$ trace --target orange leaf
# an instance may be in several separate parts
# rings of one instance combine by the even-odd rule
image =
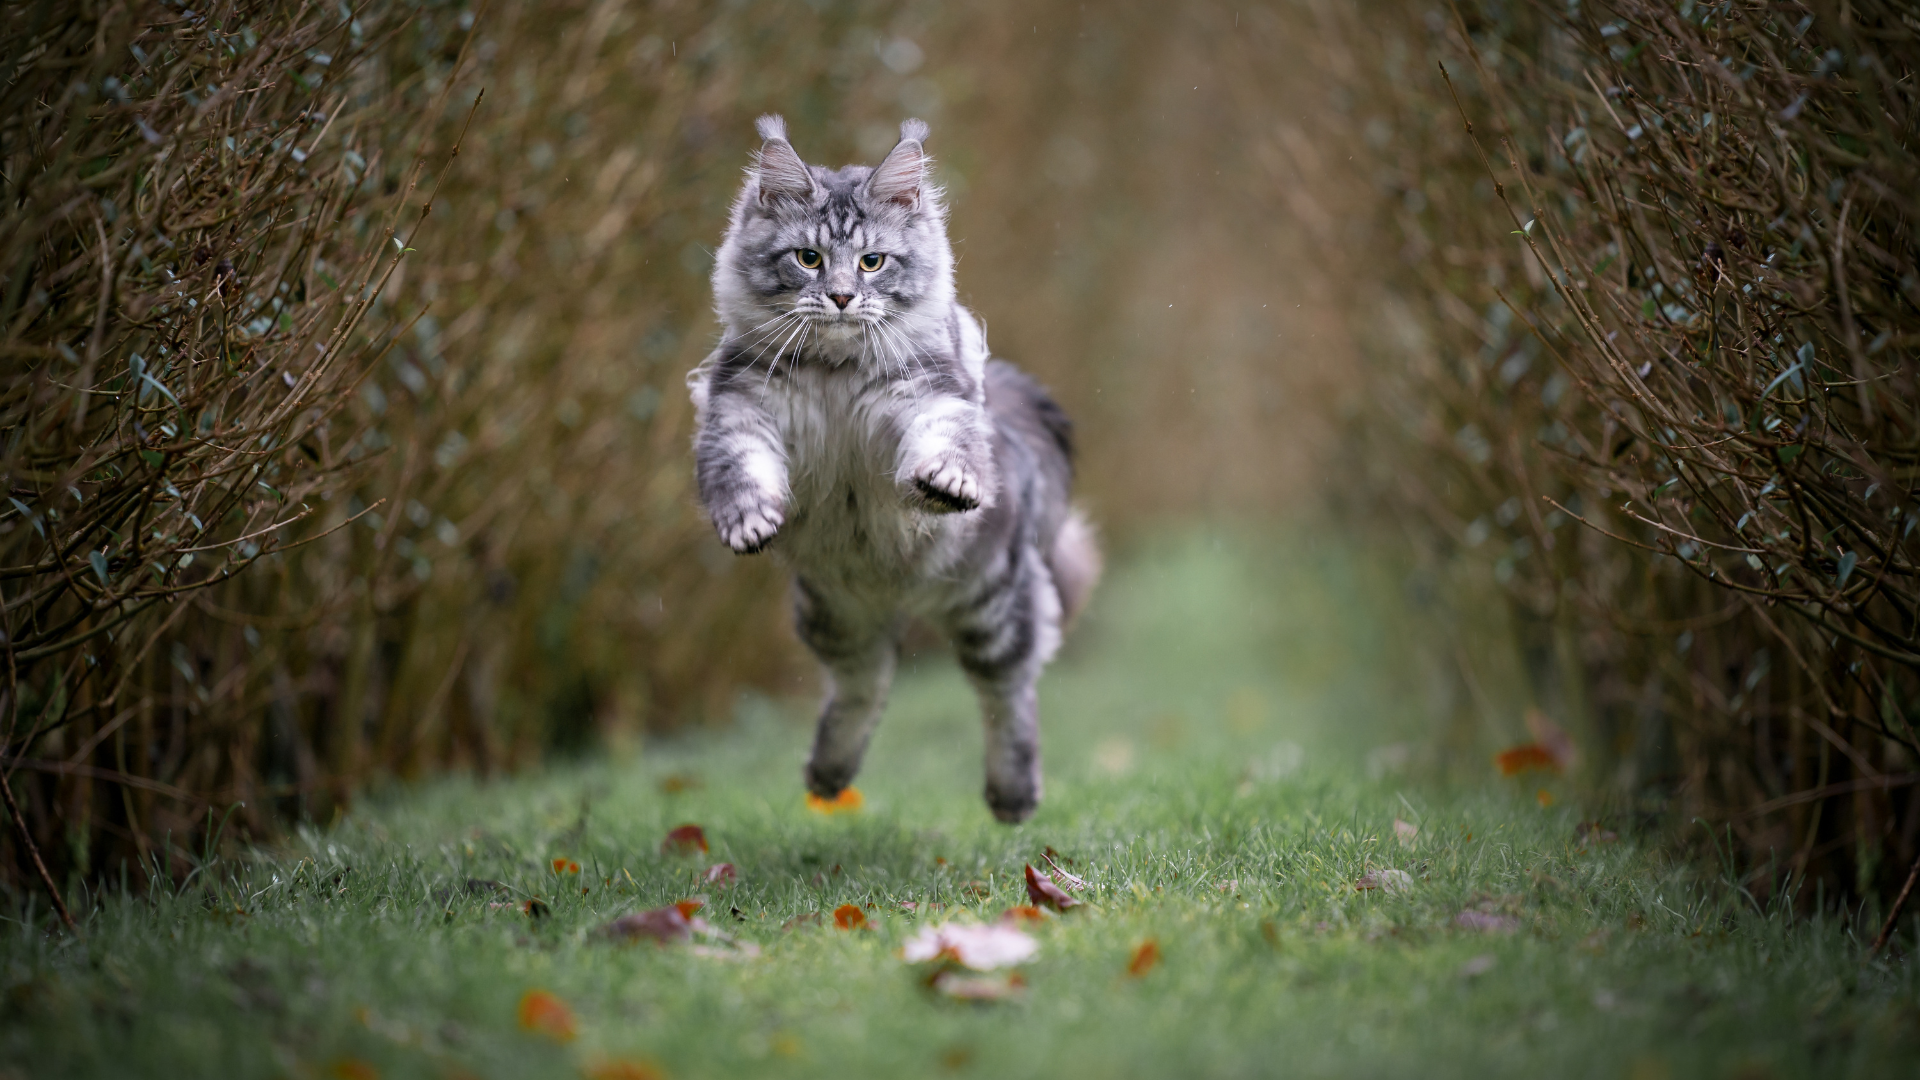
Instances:
[[[1535,742],[1512,747],[1497,754],[1494,761],[1502,775],[1510,776],[1532,769],[1537,769],[1558,772],[1562,769],[1560,763],[1546,747]]]
[[[1045,918],[1044,912],[1038,906],[1024,905],[1010,908],[1003,913],[1000,921],[1009,923],[1028,922],[1039,922]]]
[[[693,854],[696,850],[703,854],[710,850],[702,829],[699,825],[688,823],[675,828],[668,833],[662,843],[661,850],[663,854],[676,855]]]
[[[867,918],[864,912],[857,904],[844,904],[834,910],[834,920],[837,928],[843,930],[865,929],[867,925]]]
[[[864,798],[857,788],[847,787],[830,799],[807,793],[806,804],[811,811],[829,815],[837,813],[858,811],[864,805]]]
[[[519,1001],[518,1020],[521,1029],[544,1035],[557,1041],[571,1041],[577,1034],[576,1021],[570,1008],[554,994],[543,990],[534,989],[526,992]]]
[[[1030,898],[1035,905],[1048,907],[1062,912],[1077,906],[1081,903],[1056,885],[1050,877],[1035,870],[1031,865],[1027,864],[1025,868],[1026,885]]]
[[[589,1064],[582,1069],[582,1075],[588,1080],[664,1080],[665,1074],[656,1066],[647,1062],[619,1059],[609,1059]]]
[[[1134,949],[1127,969],[1128,975],[1136,978],[1141,977],[1157,965],[1161,957],[1160,949],[1155,939],[1147,939]]]
[[[329,1069],[330,1076],[337,1080],[379,1080],[379,1071],[370,1063],[357,1059],[341,1059],[334,1062]]]
[[[696,912],[705,906],[705,901],[694,899],[683,899],[671,905],[680,912],[684,918],[691,920]]]
[[[563,857],[557,857],[552,860],[552,869],[557,874],[579,874],[581,865],[576,861]]]

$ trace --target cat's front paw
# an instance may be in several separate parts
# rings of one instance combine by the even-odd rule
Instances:
[[[929,460],[914,470],[911,479],[915,491],[925,508],[937,513],[954,513],[974,510],[980,506],[984,495],[983,485],[978,475],[957,455],[947,455]]]
[[[772,540],[784,523],[784,515],[780,507],[772,503],[758,504],[743,504],[718,510],[713,516],[715,526],[723,542],[738,555],[759,553]]]

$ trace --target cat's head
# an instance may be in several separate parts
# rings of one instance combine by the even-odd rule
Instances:
[[[952,259],[940,190],[930,181],[930,161],[923,146],[928,127],[916,119],[902,123],[900,141],[877,167],[850,165],[836,171],[805,163],[789,143],[782,118],[765,115],[756,124],[763,143],[748,171],[712,274],[717,312],[730,335],[762,339],[778,351],[804,345],[808,351],[845,359],[887,349],[874,343],[895,335],[915,338],[953,298]]]

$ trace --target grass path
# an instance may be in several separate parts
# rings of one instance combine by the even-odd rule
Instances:
[[[1202,540],[1142,552],[1111,583],[1090,625],[1045,685],[1049,798],[1033,822],[1013,830],[994,825],[979,802],[978,735],[970,698],[947,662],[909,664],[863,777],[864,810],[826,817],[803,807],[797,776],[808,728],[797,705],[747,701],[733,731],[651,747],[635,760],[577,765],[489,786],[451,780],[377,801],[334,829],[305,831],[277,850],[217,861],[181,895],[100,904],[79,943],[13,920],[0,929],[0,1076],[440,1077],[1045,1076],[1577,1076],[1655,1078],[1909,1075],[1920,1040],[1920,998],[1910,964],[1865,964],[1846,925],[1788,923],[1662,862],[1632,839],[1583,845],[1573,812],[1506,787],[1449,788],[1365,773],[1361,752],[1398,736],[1384,720],[1402,699],[1390,621],[1355,616],[1378,591],[1363,570],[1332,549],[1293,544],[1284,560]],[[1018,999],[977,1005],[930,993],[898,953],[915,931],[948,918],[988,921],[1027,899],[1019,872],[1050,846],[1089,882],[1086,907],[1031,927],[1039,946]],[[703,916],[756,950],[609,944],[592,932],[613,916],[704,895]],[[577,1034],[566,1042],[521,1029],[515,1011],[534,988],[566,1003]],[[661,837],[687,821],[704,826],[706,856],[663,856]],[[1410,889],[1356,891],[1358,878],[1403,870]],[[863,908],[868,928],[841,931],[824,915],[847,903]],[[702,869],[723,860],[739,870],[731,888],[702,884]],[[1128,962],[1151,939],[1162,960],[1137,977]],[[535,894],[551,914],[531,919],[512,901]]]

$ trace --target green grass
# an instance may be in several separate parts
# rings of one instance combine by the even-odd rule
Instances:
[[[948,661],[931,655],[909,664],[861,781],[863,812],[826,818],[804,809],[797,775],[808,734],[804,704],[747,700],[734,730],[650,746],[634,760],[578,764],[502,783],[447,781],[385,795],[334,828],[305,830],[278,849],[219,858],[178,895],[101,901],[79,942],[14,919],[4,926],[0,1062],[27,1076],[336,1076],[363,1062],[383,1076],[563,1077],[609,1057],[654,1062],[668,1076],[1456,1076],[1747,1077],[1908,1075],[1920,1040],[1920,998],[1908,963],[1863,964],[1856,929],[1833,920],[1793,924],[1627,840],[1581,849],[1573,811],[1501,783],[1446,787],[1362,768],[1368,748],[1419,734],[1389,581],[1340,549],[1303,540],[1258,545],[1199,538],[1133,553],[1046,684],[1048,796],[1038,816],[1019,830],[994,825],[979,801],[978,730],[970,698]],[[1089,908],[1044,922],[1021,1000],[973,1005],[933,996],[896,953],[925,918],[992,918],[1025,898],[1019,870],[1050,844],[1092,882]],[[713,921],[762,951],[755,959],[604,942],[591,932],[612,916],[702,893]],[[741,878],[729,891],[697,885],[702,860],[660,855],[664,832],[695,821]],[[578,1016],[579,1037],[563,1045],[517,1028],[516,1003],[532,987],[558,994]],[[551,905],[537,922],[464,882],[492,878]],[[870,930],[785,924],[849,902],[868,907]],[[1476,902],[1515,915],[1517,932],[1461,930],[1453,917]],[[1355,891],[1356,877],[1389,866],[1415,877],[1408,895]],[[1134,947],[1153,938],[1165,959],[1141,978],[1125,974]],[[1413,847],[1395,838],[1396,817],[1420,827]],[[578,878],[553,874],[553,857],[579,860]]]

